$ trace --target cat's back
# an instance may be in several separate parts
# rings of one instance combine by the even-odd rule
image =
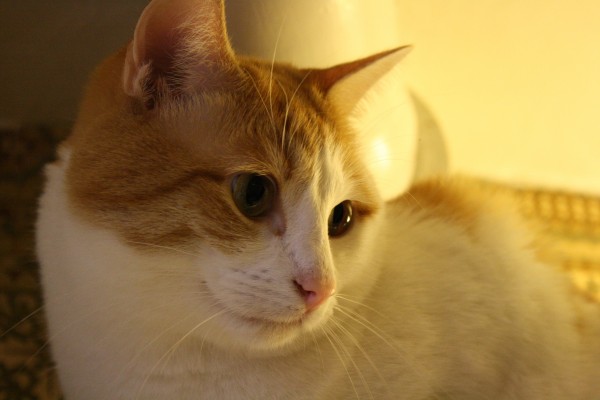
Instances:
[[[399,347],[409,348],[418,365],[438,366],[433,381],[459,398],[468,398],[467,393],[480,393],[478,398],[505,398],[586,398],[587,393],[596,393],[600,372],[589,373],[600,360],[600,306],[585,303],[584,298],[576,293],[563,272],[538,260],[536,254],[537,239],[534,227],[524,221],[514,200],[509,194],[482,182],[459,177],[438,179],[416,184],[407,193],[385,205],[384,210],[379,254],[386,254],[377,299],[371,305],[381,313],[372,316],[376,325],[392,330]],[[381,315],[394,316],[387,320]]]

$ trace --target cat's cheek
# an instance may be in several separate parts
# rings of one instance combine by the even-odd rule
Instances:
[[[367,292],[376,279],[378,269],[374,267],[379,257],[374,251],[377,242],[380,238],[382,233],[379,227],[381,224],[382,215],[373,215],[366,219],[362,219],[356,222],[347,235],[339,238],[331,239],[330,243],[333,260],[335,267],[335,272],[338,282],[338,289],[337,293],[342,294],[351,292],[355,293]]]
[[[203,259],[198,261],[198,268],[202,269],[202,280],[205,292],[209,294],[210,300],[203,299],[204,304],[211,303],[214,308],[203,317],[210,318],[215,315],[214,319],[210,321],[211,326],[205,340],[224,349],[238,348],[245,351],[258,352],[284,351],[293,349],[304,342],[307,336],[319,332],[331,317],[336,303],[335,297],[330,298],[311,312],[305,313],[300,299],[291,287],[287,289],[284,283],[290,281],[283,276],[278,276],[268,269],[259,267],[260,261],[253,265],[245,265],[239,259],[236,263],[233,258],[219,255],[218,251],[205,250]],[[271,282],[272,287],[261,289],[276,294],[278,298],[273,300],[273,305],[282,302],[288,306],[270,310],[261,310],[262,304],[243,303],[244,296],[240,297],[239,291],[244,290],[238,283],[249,277],[259,278],[261,271],[265,271],[265,279]],[[279,312],[288,314],[295,304],[298,310],[291,312],[289,322],[278,322],[270,317]],[[255,287],[252,291],[261,290]]]

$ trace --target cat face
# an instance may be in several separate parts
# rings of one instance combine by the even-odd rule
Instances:
[[[259,103],[254,116],[262,114],[259,130],[249,124],[258,137],[251,141],[256,144],[271,136],[271,141],[262,145],[260,152],[252,154],[256,149],[255,145],[243,155],[239,154],[240,165],[230,169],[224,185],[232,191],[221,200],[228,203],[234,217],[230,224],[250,226],[248,232],[241,241],[216,242],[203,252],[212,256],[203,263],[203,279],[220,306],[228,310],[224,328],[235,340],[248,341],[253,347],[276,346],[289,342],[307,332],[320,328],[331,314],[335,305],[335,292],[343,292],[345,284],[358,284],[362,273],[351,258],[361,241],[361,234],[378,207],[378,197],[368,185],[369,180],[357,160],[352,157],[351,143],[334,123],[318,113],[326,107],[323,103],[316,108],[311,105],[319,101],[318,97],[310,100],[310,93],[298,92],[290,104],[286,100],[285,91],[298,88],[282,86],[271,100],[280,111],[275,119],[275,128],[271,125],[270,110]],[[267,211],[257,217],[244,215],[244,208],[235,202],[236,184],[247,176],[266,176],[272,183],[273,196],[269,197]],[[261,158],[263,166],[249,167]],[[268,98],[266,91],[257,97]],[[244,138],[253,135],[246,131]],[[236,141],[235,149],[241,144]]]
[[[184,261],[166,262],[147,270],[140,296],[165,296],[176,299],[166,313],[193,320],[182,335],[194,335],[221,346],[239,346],[249,349],[270,349],[293,343],[305,333],[322,330],[334,311],[337,296],[352,288],[353,293],[368,288],[371,278],[369,249],[380,200],[358,152],[354,135],[342,114],[363,90],[397,62],[387,53],[325,70],[303,70],[234,56],[225,33],[222,3],[216,2],[158,1],[153,1],[141,17],[132,44],[101,66],[89,87],[71,143],[71,157],[67,175],[69,196],[76,212],[98,226],[118,234],[124,245],[146,258],[185,254]],[[150,316],[159,326],[165,310]]]
[[[95,121],[87,136],[73,140],[85,142],[85,148],[73,150],[69,175],[72,196],[78,207],[97,222],[118,232],[126,243],[142,252],[150,252],[168,248],[196,255],[190,266],[183,266],[189,278],[197,281],[199,319],[223,311],[213,323],[220,324],[218,340],[259,346],[278,346],[324,323],[335,305],[335,292],[343,291],[344,285],[357,284],[360,276],[354,253],[379,204],[378,196],[369,184],[369,177],[354,151],[352,137],[335,119],[324,95],[305,79],[307,73],[278,65],[270,72],[270,65],[247,60],[240,64],[244,72],[234,90],[211,91],[173,100],[141,115],[134,115],[128,106]],[[150,292],[159,293],[165,291],[156,286]]]

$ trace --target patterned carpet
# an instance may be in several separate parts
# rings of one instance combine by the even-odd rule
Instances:
[[[53,158],[55,144],[68,133],[66,128],[39,127],[14,131],[0,131],[0,372],[0,400],[56,400],[61,398],[60,392],[46,343],[43,312],[33,245],[33,222],[35,218],[36,200],[39,195],[42,182],[41,167]],[[600,301],[600,199],[584,195],[502,187],[519,201],[526,216],[540,223],[544,228],[542,257],[552,263],[562,267],[570,273],[576,286],[589,297]]]
[[[53,158],[55,145],[69,131],[65,128],[55,128],[39,127],[14,131],[0,131],[0,322],[0,400],[59,399],[60,394],[46,343],[43,312],[34,251],[33,230],[37,202],[43,179],[41,173],[42,166]]]

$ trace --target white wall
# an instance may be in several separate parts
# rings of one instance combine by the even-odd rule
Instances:
[[[415,43],[417,49],[405,65],[411,86],[428,101],[442,125],[446,136],[453,169],[518,182],[564,187],[600,193],[600,1],[580,0],[576,2],[564,0],[451,0],[406,0],[399,2],[399,23],[402,40]]]

